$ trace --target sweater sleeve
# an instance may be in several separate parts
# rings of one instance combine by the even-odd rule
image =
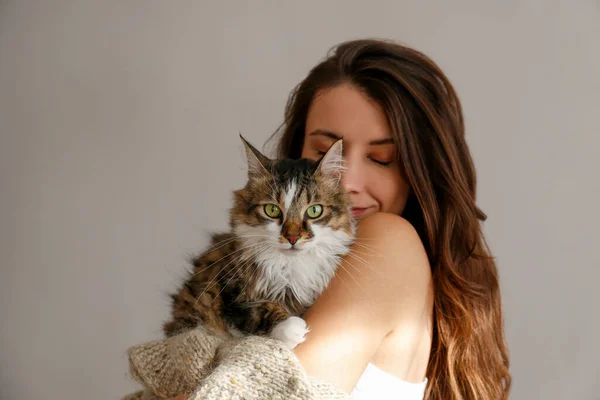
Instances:
[[[132,347],[129,351],[130,370],[133,377],[144,386],[146,390],[127,396],[124,400],[138,399],[142,400],[163,399],[175,397],[181,394],[191,394],[190,400],[253,399],[289,399],[294,400],[349,399],[350,397],[330,384],[307,376],[294,353],[277,340],[265,337],[251,336],[239,339],[217,336],[198,328],[164,340],[152,342]]]

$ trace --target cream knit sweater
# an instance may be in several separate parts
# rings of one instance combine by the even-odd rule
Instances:
[[[190,400],[222,400],[226,399],[245,400],[264,399],[299,400],[350,399],[348,395],[329,384],[307,376],[293,353],[279,341],[265,337],[252,336],[240,339],[234,339],[217,336],[198,328],[167,339],[134,346],[128,350],[131,374],[145,389],[125,397],[123,400],[154,400],[171,398],[183,394],[191,394]]]

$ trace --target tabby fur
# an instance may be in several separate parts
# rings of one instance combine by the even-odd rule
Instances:
[[[172,298],[171,318],[163,327],[166,335],[170,336],[199,325],[216,332],[237,335],[270,335],[290,342],[290,348],[302,341],[307,329],[300,317],[327,285],[334,274],[341,256],[347,253],[354,236],[354,222],[350,209],[350,201],[340,182],[343,162],[341,141],[334,144],[318,163],[308,159],[290,160],[269,160],[242,138],[248,163],[248,181],[244,188],[234,192],[234,201],[230,213],[230,233],[213,234],[210,247],[192,261],[193,269]],[[281,214],[277,219],[266,215],[265,204],[276,204]],[[322,214],[317,218],[310,218],[307,209],[315,205],[322,206]]]

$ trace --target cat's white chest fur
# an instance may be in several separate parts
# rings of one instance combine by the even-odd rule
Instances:
[[[300,253],[289,256],[281,254],[277,251],[263,253],[256,258],[262,270],[262,275],[258,283],[258,289],[271,299],[276,300],[282,299],[288,289],[292,292],[297,299],[305,306],[310,306],[318,295],[322,292],[334,275],[339,257],[320,253],[315,248]]]
[[[300,250],[295,252],[283,250],[275,246],[262,246],[261,250],[253,254],[254,259],[260,268],[260,275],[257,282],[257,290],[264,294],[265,298],[276,301],[281,300],[289,289],[302,305],[308,308],[329,283],[335,272],[341,256],[349,251],[349,247],[352,240],[348,234],[342,231],[337,231],[327,227],[313,226],[314,238],[312,242]],[[251,248],[263,241],[264,237],[279,235],[278,226],[265,226],[261,227],[239,227],[236,233],[240,236],[245,247]]]

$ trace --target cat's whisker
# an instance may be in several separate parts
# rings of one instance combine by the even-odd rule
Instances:
[[[207,248],[204,252],[213,251],[224,246],[224,245],[233,241],[237,238],[233,237],[230,237],[230,238],[225,239],[215,243]]]
[[[351,291],[351,290],[350,286],[346,283],[344,279],[342,279],[342,278],[339,274],[335,277],[340,280],[349,291]]]
[[[371,270],[381,276],[383,276],[383,274],[378,270],[370,263],[361,257],[357,255],[356,255],[354,251],[347,253],[347,257],[348,256],[359,262],[364,265]]]
[[[352,249],[346,254],[351,255],[358,259],[358,260],[363,262],[369,264],[368,262],[361,257],[356,254],[364,255],[370,257],[371,257],[377,254],[370,254],[357,251],[354,249]]]
[[[229,243],[230,243],[239,239],[242,239],[256,237],[272,237],[268,235],[262,235],[256,234],[254,235],[237,235],[233,237],[228,238],[218,242],[207,248],[204,252],[215,251]]]
[[[265,243],[261,243],[254,248],[250,249],[246,255],[245,259],[242,257],[239,258],[239,267],[231,269],[222,276],[219,280],[223,279],[232,273],[232,271],[238,272],[244,267],[250,263],[254,262],[256,255],[270,247],[270,245]],[[236,274],[231,274],[234,275]]]
[[[259,245],[265,243],[254,243],[256,244],[251,244],[240,248],[235,250],[230,253],[229,253],[215,261],[211,263],[206,267],[198,271],[196,271],[187,279],[190,279],[203,272],[207,270],[217,263],[226,258],[234,254],[242,251],[253,246]]]
[[[238,271],[242,268],[240,267],[247,265],[247,262],[251,262],[254,261],[255,256],[259,254],[262,251],[270,247],[270,245],[265,243],[260,243],[255,245],[252,249],[248,250],[247,254],[242,255],[233,260],[222,268],[223,271],[226,267],[234,261],[239,264],[236,268],[231,268],[229,269],[211,285],[206,288],[205,291],[209,290],[209,289],[217,284],[221,281],[229,276],[235,276]],[[218,272],[216,276],[220,275]]]
[[[225,268],[233,262],[240,263],[240,264],[252,259],[262,248],[254,249],[248,250],[249,254],[243,254],[237,257],[222,268],[209,283],[202,294],[217,284],[222,280],[226,278],[231,275],[235,276],[235,272],[240,268],[231,268],[227,270]],[[212,284],[211,284],[214,280],[214,278],[218,277],[223,270],[227,271],[222,275]]]
[[[374,272],[378,274],[381,277],[385,276],[378,270],[368,262],[361,257],[356,255],[351,251],[347,255],[360,262],[365,265]]]
[[[369,256],[378,255],[378,252],[372,248],[363,244],[356,240],[352,244],[351,248],[351,252],[355,254],[359,254],[365,256]],[[358,249],[355,247],[360,247],[360,250]]]
[[[375,253],[367,253],[359,251],[355,249],[352,249],[351,251],[352,253],[361,255],[369,257],[367,256],[370,256],[377,254]]]
[[[207,248],[204,252],[204,253],[217,250],[218,249],[226,245],[227,244],[237,240],[241,238],[260,237],[270,237],[267,235],[236,235],[234,236],[223,240],[218,242]]]
[[[236,238],[241,238],[258,237],[271,237],[270,235],[262,234],[255,234],[251,235],[237,235]]]
[[[196,271],[187,278],[190,279],[191,279],[204,272],[211,268],[214,265],[220,261],[235,254],[238,250],[232,252],[227,254],[219,259],[211,263],[207,266],[203,268],[200,270]]]
[[[244,274],[248,269],[252,268],[252,264],[254,260],[251,259],[253,258],[249,258],[249,259],[235,269],[235,273],[232,273],[230,278],[229,279],[223,286],[219,292],[210,302],[211,305],[215,298],[219,297],[223,291],[231,282],[235,277],[237,273],[241,273]],[[248,283],[247,281],[246,284]]]
[[[281,191],[276,190],[275,186],[273,186],[273,183],[268,179],[264,181],[268,186],[271,191],[272,195],[274,196],[280,192]],[[273,198],[270,200],[275,204],[279,203]]]
[[[318,253],[322,253],[324,258],[334,257],[337,256],[333,253],[324,249],[316,249]],[[342,277],[338,274],[336,275],[348,290],[351,290],[350,287]],[[338,262],[338,266],[340,265]]]
[[[239,301],[240,296],[244,293],[248,285],[251,281],[254,276],[254,275],[259,269],[260,268],[255,268],[247,279],[245,284],[236,298],[236,301]]]
[[[360,284],[359,283],[349,270],[345,268],[346,267],[342,264],[340,264],[339,267],[343,269],[356,283],[360,288]],[[339,277],[339,274],[338,275]]]
[[[350,262],[350,260],[346,259],[345,258],[344,262],[351,266],[359,273],[364,276],[364,272],[359,268],[355,266],[355,265]]]
[[[268,180],[267,179],[267,183],[272,191],[273,196],[275,196],[280,193],[280,190],[277,190],[273,183]],[[275,204],[277,203],[275,200]]]
[[[209,290],[220,281],[224,277],[220,277],[216,282],[215,279],[221,274],[217,273],[213,277],[198,297],[197,295],[196,301],[194,305],[195,306],[201,297]],[[226,269],[230,264],[234,262],[249,256],[243,252],[241,255],[228,262],[226,265],[221,268],[221,271]],[[255,244],[243,247],[236,251],[240,251],[250,247],[264,246],[264,243],[258,243],[260,244]],[[224,275],[226,276],[232,271],[229,271]],[[210,264],[214,266],[214,263]],[[256,252],[260,250],[259,248]],[[220,258],[222,259],[226,257]]]
[[[360,283],[352,274],[343,264],[344,263],[340,263],[339,266],[341,268],[353,279],[358,287],[363,293],[366,297],[367,296],[370,301],[373,302],[373,299]],[[353,267],[358,270],[359,269],[347,260],[344,261]],[[341,281],[341,277],[340,274],[337,274],[337,276]]]
[[[235,277],[237,272],[241,272],[243,274],[251,268],[254,261],[253,259],[255,255],[256,255],[266,247],[264,243],[262,248],[257,249],[253,249],[252,256],[242,264],[235,269],[236,273],[231,274],[231,276],[216,296],[211,300],[211,305],[216,297],[220,296],[223,291],[231,282]],[[242,270],[244,271],[239,271]]]
[[[362,247],[362,248],[372,252],[373,254],[377,254],[377,251],[374,249],[362,243],[358,240],[356,240],[352,243],[355,245],[359,245],[358,246]]]
[[[377,238],[372,237],[372,238],[361,236],[359,240],[364,241],[378,241],[381,239]]]
[[[352,274],[349,270],[345,268],[343,264],[340,264],[339,267],[340,267],[353,279],[360,290],[368,297],[371,302],[373,301],[373,299],[363,287],[360,283]],[[338,273],[338,275],[337,276],[341,278]]]

